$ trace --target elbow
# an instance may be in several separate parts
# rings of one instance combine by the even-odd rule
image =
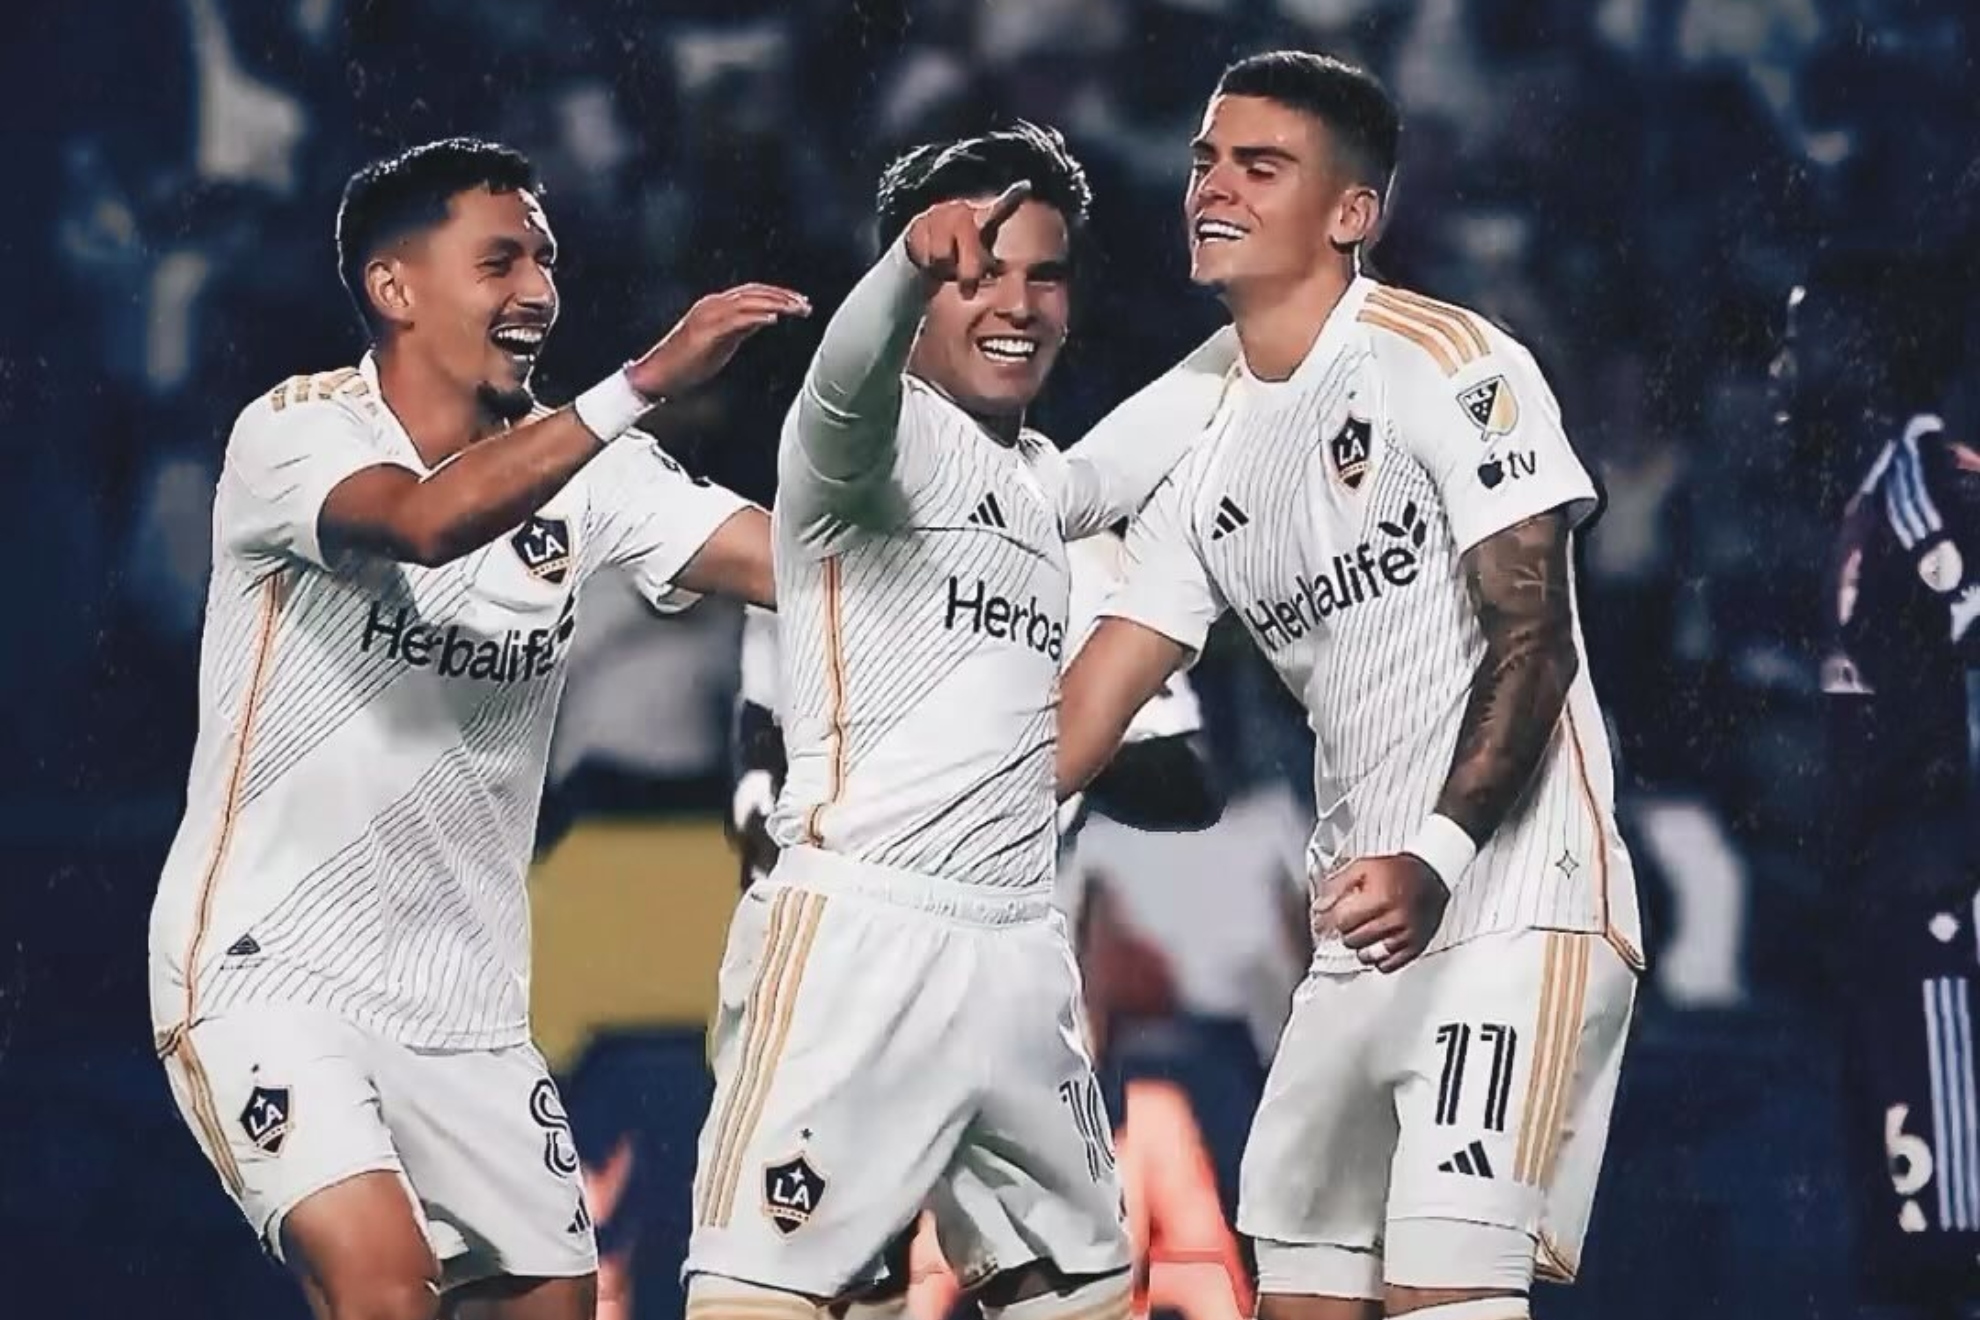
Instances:
[[[415,525],[401,530],[394,558],[404,562],[427,568],[439,568],[453,562],[466,553],[467,547],[460,544],[458,539],[447,534],[445,529]]]

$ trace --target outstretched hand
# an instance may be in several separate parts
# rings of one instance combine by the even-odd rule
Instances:
[[[760,283],[750,283],[706,296],[694,303],[664,338],[629,368],[628,376],[635,389],[649,398],[677,396],[702,384],[723,370],[747,338],[786,317],[808,317],[812,307],[804,296],[786,288]]]
[[[993,201],[986,203],[957,199],[941,202],[921,213],[909,225],[904,237],[909,257],[924,274],[938,282],[954,281],[965,298],[973,298],[983,280],[998,273],[999,265],[993,250],[998,230],[1031,195],[1031,183],[1023,179],[1009,186]]]

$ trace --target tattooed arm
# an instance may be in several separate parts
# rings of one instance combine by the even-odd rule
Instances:
[[[1451,766],[1435,810],[1460,826],[1480,845],[1500,826],[1539,766],[1558,723],[1579,662],[1573,631],[1568,551],[1569,527],[1565,513],[1556,509],[1521,522],[1480,542],[1461,560],[1467,589],[1484,635],[1485,653],[1474,675]]]

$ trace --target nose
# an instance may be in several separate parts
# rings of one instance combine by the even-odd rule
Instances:
[[[554,311],[557,300],[557,294],[554,282],[548,270],[539,263],[529,262],[521,274],[517,291],[517,301],[526,307],[538,311]]]
[[[1193,192],[1193,199],[1199,207],[1210,204],[1233,201],[1236,195],[1231,183],[1232,174],[1226,162],[1217,162],[1209,165],[1197,179]]]
[[[991,301],[993,314],[1018,328],[1028,327],[1037,318],[1038,310],[1034,291],[1030,281],[1020,272],[1007,270],[1001,272],[984,287]]]

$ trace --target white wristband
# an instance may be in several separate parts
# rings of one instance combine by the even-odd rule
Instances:
[[[603,442],[609,443],[630,429],[661,400],[644,397],[633,386],[625,369],[613,373],[580,395],[574,402],[573,409],[580,422]]]
[[[1440,814],[1432,814],[1422,824],[1403,851],[1420,859],[1436,873],[1447,889],[1453,889],[1464,871],[1475,857],[1478,847],[1465,830],[1454,821]]]

